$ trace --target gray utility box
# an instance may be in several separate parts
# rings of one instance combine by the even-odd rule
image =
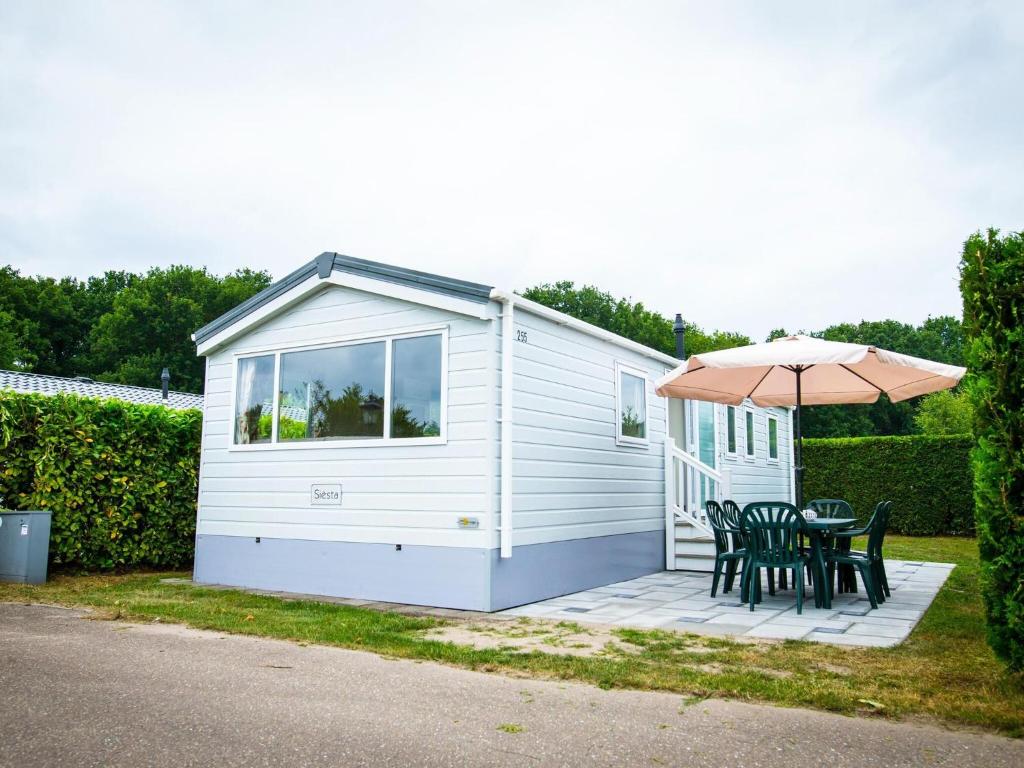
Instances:
[[[7,581],[34,584],[40,584],[46,581],[51,519],[51,513],[47,511],[25,511],[21,512],[0,512],[0,581]]]

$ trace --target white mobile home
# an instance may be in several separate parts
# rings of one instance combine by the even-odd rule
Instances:
[[[669,401],[654,395],[653,381],[677,365],[676,359],[499,289],[326,252],[194,334],[207,366],[194,579],[200,582],[448,607],[492,611],[675,567],[707,569],[712,549],[700,509],[703,499],[728,495],[740,501],[792,497],[789,410]]]

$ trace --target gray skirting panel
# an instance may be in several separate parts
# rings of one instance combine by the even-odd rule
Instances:
[[[524,546],[513,546],[513,557],[501,560],[497,550],[491,550],[491,610],[495,611],[630,579],[665,570],[665,538],[662,530],[635,533],[577,539]]]
[[[272,590],[484,611],[488,610],[487,551],[482,549],[404,545],[400,551],[390,544],[262,538],[258,544],[254,538],[201,534],[197,536],[194,576],[196,582]]]
[[[513,558],[501,560],[497,549],[482,549],[405,545],[398,551],[394,545],[329,541],[241,537],[201,534],[197,535],[194,580],[201,583],[481,611],[495,611],[657,572],[664,568],[664,536],[662,530],[513,547]]]

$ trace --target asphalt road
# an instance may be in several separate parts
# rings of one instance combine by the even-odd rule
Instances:
[[[196,631],[162,624],[136,625],[83,619],[83,613],[49,607],[0,604],[0,766],[322,766],[735,766],[745,768],[789,766],[1024,766],[1024,742],[922,726],[720,701],[706,701],[687,706],[679,695],[600,690],[586,685],[518,679],[407,661],[386,660],[372,654]],[[520,727],[520,733],[501,730],[503,723]]]

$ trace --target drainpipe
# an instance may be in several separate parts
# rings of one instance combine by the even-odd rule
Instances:
[[[513,388],[513,355],[514,333],[513,315],[514,307],[514,294],[493,289],[490,296],[502,304],[501,383],[501,414],[499,419],[501,426],[500,479],[500,557],[504,559],[512,557],[512,444],[513,408],[512,396]]]

